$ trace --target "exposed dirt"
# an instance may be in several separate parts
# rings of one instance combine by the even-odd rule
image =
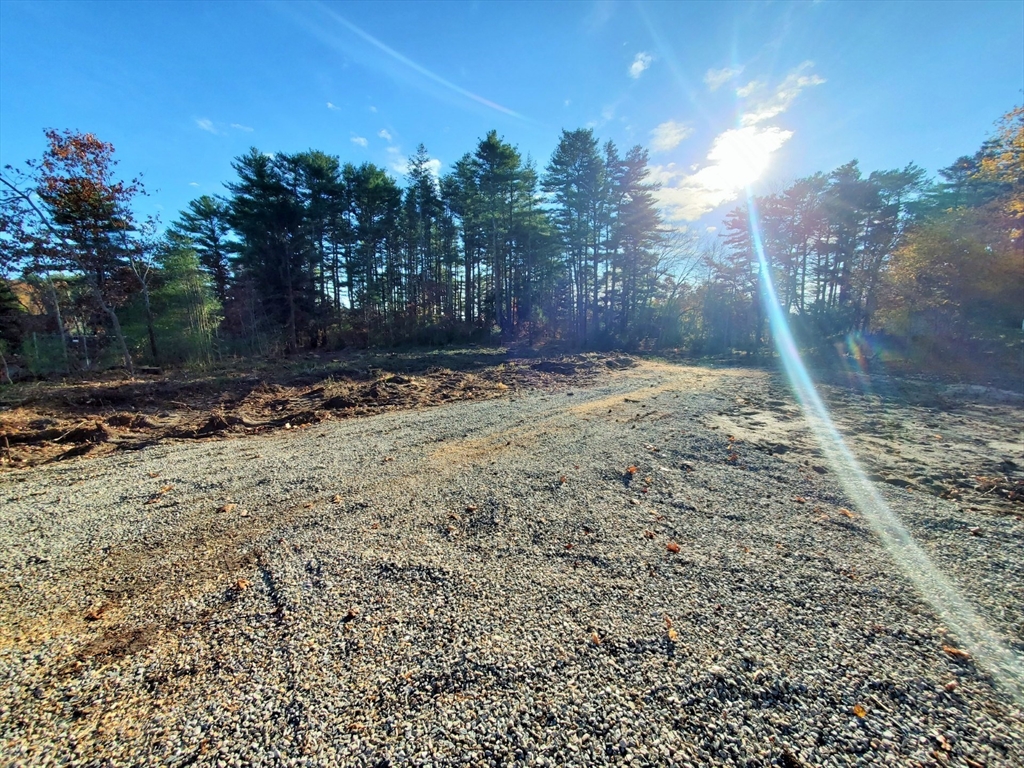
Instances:
[[[557,358],[518,358],[504,349],[466,349],[454,351],[310,356],[297,360],[244,367],[225,367],[199,376],[181,372],[130,377],[112,373],[86,380],[22,384],[0,393],[0,471],[34,466],[81,456],[102,456],[118,450],[132,450],[166,440],[211,439],[283,429],[304,428],[311,424],[396,410],[499,397],[524,387],[542,387],[590,381],[600,371],[634,366],[634,359],[623,356],[580,355]]]

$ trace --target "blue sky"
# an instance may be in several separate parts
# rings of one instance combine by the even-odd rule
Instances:
[[[796,178],[858,158],[865,172],[917,162],[932,173],[964,154],[974,153],[1000,116],[1024,99],[1024,2],[908,3],[854,2],[774,3],[581,2],[167,3],[14,2],[0,1],[0,162],[18,164],[43,152],[45,127],[89,131],[114,144],[125,177],[141,173],[151,195],[140,211],[157,211],[168,224],[193,196],[222,192],[234,158],[252,146],[271,152],[322,149],[354,163],[372,161],[400,173],[405,159],[422,141],[443,171],[493,128],[544,168],[563,128],[589,127],[624,150],[637,142],[650,148],[654,177],[665,184],[661,199],[668,220],[703,228],[716,225],[750,182],[757,192],[776,189]]]

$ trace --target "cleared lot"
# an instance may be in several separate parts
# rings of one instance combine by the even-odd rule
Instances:
[[[908,583],[831,478],[782,382],[766,372],[644,364],[578,388],[554,386],[508,397],[287,429],[248,438],[174,443],[0,477],[0,732],[6,757],[27,764],[501,764],[1022,764],[1024,727],[1018,706],[965,656]],[[994,487],[1011,489],[1002,496],[960,481],[1019,464],[1017,406],[944,402],[942,409],[877,390],[830,390],[836,416],[881,483],[886,494],[921,544],[1013,648],[1024,647],[1024,525],[1006,475]]]

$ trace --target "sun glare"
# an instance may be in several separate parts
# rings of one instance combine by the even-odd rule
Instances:
[[[773,127],[763,128],[750,126],[726,131],[717,137],[708,155],[709,165],[694,175],[700,184],[708,189],[733,192],[749,186],[760,178],[768,168],[772,155],[792,136],[792,132]]]

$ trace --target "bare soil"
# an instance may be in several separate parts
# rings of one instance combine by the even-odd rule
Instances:
[[[302,429],[319,422],[462,401],[499,397],[524,388],[588,382],[601,370],[632,367],[636,361],[626,356],[581,355],[552,358],[517,357],[503,349],[465,349],[458,350],[311,355],[293,360],[226,365],[207,372],[172,371],[129,377],[122,372],[98,374],[76,380],[19,384],[0,392],[0,471],[30,467],[84,456],[95,457],[125,450],[134,450],[168,440],[201,440],[253,434],[280,429]]]

